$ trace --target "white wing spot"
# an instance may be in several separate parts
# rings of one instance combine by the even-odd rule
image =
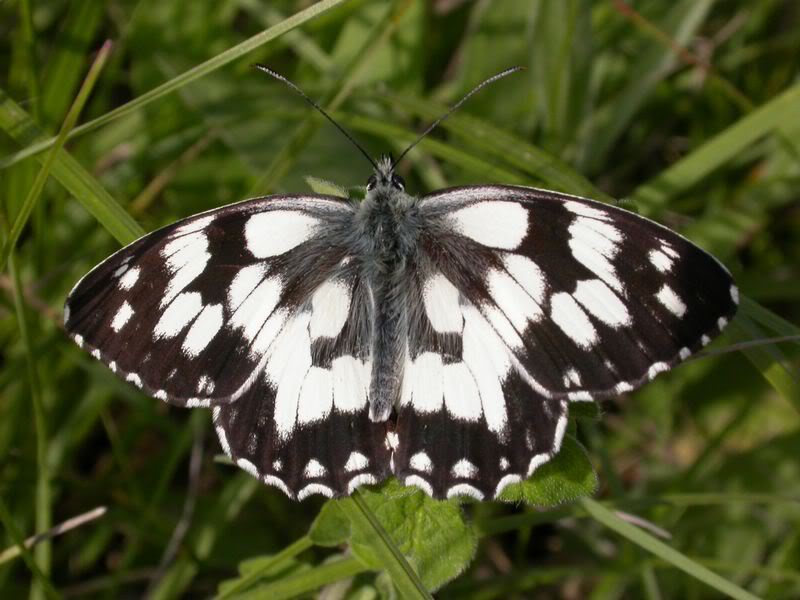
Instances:
[[[569,387],[572,385],[577,386],[581,386],[581,379],[579,374],[575,368],[569,368],[565,373],[563,379],[565,387]]]
[[[688,348],[684,347],[680,349],[679,354],[681,360],[685,360],[691,355],[691,351]]]
[[[423,300],[426,313],[431,325],[436,332],[443,333],[451,332],[460,333],[463,327],[463,317],[459,303],[459,293],[449,280],[440,273],[436,273],[425,282],[423,293]]]
[[[300,393],[298,402],[297,419],[299,424],[319,422],[330,414],[333,404],[333,384],[331,370],[318,367],[311,366],[306,373]]]
[[[203,272],[211,256],[208,250],[208,239],[203,233],[198,232],[176,238],[164,246],[160,254],[165,258],[167,267],[172,274],[172,278],[169,282],[160,303],[162,307],[167,305],[187,286]]]
[[[96,349],[91,352],[92,357],[98,360],[102,359],[101,358],[101,352],[97,349]]]
[[[509,460],[505,457],[501,457],[499,463],[499,467],[501,471],[506,471],[509,469],[510,465]]]
[[[242,301],[230,318],[230,327],[241,328],[245,337],[248,342],[253,342],[261,330],[266,320],[272,313],[279,301],[282,288],[281,282],[277,278],[271,277],[264,280],[250,292],[246,299]]]
[[[200,312],[202,308],[202,301],[200,292],[190,292],[179,294],[166,309],[157,323],[154,329],[154,336],[158,338],[169,338],[177,336]]]
[[[594,316],[604,323],[612,327],[630,326],[632,322],[632,318],[625,305],[613,291],[600,279],[578,281],[573,297]]]
[[[542,465],[546,463],[550,460],[551,456],[547,453],[543,453],[534,456],[531,460],[528,467],[527,473],[527,477],[531,477],[536,470]]]
[[[129,290],[134,286],[138,279],[140,274],[140,270],[137,266],[133,268],[128,270],[119,280],[118,284],[121,289],[125,290]]]
[[[484,494],[479,490],[473,486],[465,483],[460,483],[449,488],[446,495],[448,499],[458,496],[469,496],[476,500],[480,501],[484,498]]]
[[[500,201],[485,201],[473,204],[465,208],[455,211],[452,216],[456,230],[460,233],[479,243],[490,247],[508,250],[515,250],[522,242],[527,234],[528,226],[528,213],[526,209],[515,202]]]
[[[717,322],[717,327],[718,325],[719,330],[723,330],[727,325],[728,324],[728,320],[724,317],[720,317]]]
[[[281,471],[283,467],[283,462],[279,459],[273,462],[272,466],[274,471],[279,472]]]
[[[588,203],[571,200],[564,203],[564,207],[571,212],[576,215],[603,220],[608,220],[608,214],[602,210],[592,207]]]
[[[305,467],[303,475],[307,478],[311,479],[312,478],[324,477],[327,473],[327,469],[318,461],[316,459],[312,458]]]
[[[648,257],[651,263],[661,272],[667,273],[672,269],[673,261],[667,254],[659,250],[652,250],[648,253]]]
[[[166,390],[160,389],[162,390],[157,390],[154,394],[155,398],[163,401],[167,401],[168,397],[165,391]]]
[[[222,327],[223,323],[223,309],[222,304],[215,304],[213,305],[206,305],[192,325],[187,334],[182,346],[182,350],[190,357],[197,357],[206,347],[216,335]]]
[[[371,474],[367,473],[362,473],[354,477],[348,482],[347,489],[347,493],[350,494],[357,488],[363,485],[372,485],[377,483],[377,479]]]
[[[624,393],[630,391],[634,389],[632,385],[627,382],[620,382],[620,383],[616,385],[614,389],[616,393]]]
[[[588,348],[597,342],[597,332],[585,313],[570,294],[562,292],[553,295],[551,299],[551,316],[554,322],[577,344],[583,348]]]
[[[138,374],[134,373],[129,373],[126,377],[126,381],[127,381],[133,384],[137,387],[140,388],[142,387],[142,383],[141,379]]]
[[[731,298],[734,303],[734,304],[738,305],[740,300],[739,291],[737,287],[738,286],[732,285],[730,287],[730,292]],[[65,315],[65,322],[67,318]],[[65,314],[66,316],[66,312],[65,310]]]
[[[427,453],[423,451],[420,451],[413,455],[409,461],[409,465],[412,469],[429,474],[433,471],[433,465],[431,460]]]
[[[702,345],[705,346],[709,344],[711,340],[709,336],[704,334],[703,336],[702,334],[701,341]]]
[[[313,483],[306,486],[298,492],[297,498],[301,501],[307,497],[314,494],[319,494],[331,498],[334,494],[332,489],[322,484],[317,483]]]
[[[647,374],[648,378],[652,379],[658,374],[665,371],[669,370],[669,365],[665,362],[657,362],[650,366]]]
[[[408,375],[411,387],[411,401],[415,409],[423,414],[437,411],[441,408],[443,401],[443,375],[444,369],[441,355],[434,352],[423,352],[413,362],[411,371]]]
[[[119,332],[134,314],[134,310],[128,302],[124,301],[115,315],[111,323],[111,327],[115,332]]]
[[[339,280],[329,280],[320,285],[312,296],[312,315],[310,325],[311,340],[323,337],[334,338],[339,334],[347,322],[351,301],[351,293],[349,287]]]
[[[263,280],[266,270],[264,265],[259,263],[246,266],[239,270],[233,279],[228,290],[228,299],[229,305],[232,311],[236,311],[252,292]]]
[[[297,417],[299,396],[307,373],[312,366],[311,353],[311,344],[308,331],[309,313],[306,312],[292,318],[277,338],[266,366],[266,374],[273,387],[277,388],[274,404],[274,417],[276,430],[280,439],[287,439],[294,430]]]
[[[537,321],[542,315],[541,305],[507,272],[498,270],[491,270],[487,277],[487,281],[489,292],[497,306],[511,323],[517,332],[524,332],[528,321]]]
[[[461,459],[452,466],[451,473],[452,476],[458,478],[473,478],[477,475],[478,469],[473,463],[466,459]]]
[[[273,486],[279,489],[290,498],[293,498],[293,495],[289,489],[286,485],[281,479],[274,475],[265,475],[263,478],[263,482],[267,485]]]
[[[346,463],[344,467],[346,472],[350,472],[362,470],[368,467],[369,461],[365,455],[355,451],[350,454]]]
[[[664,284],[657,293],[656,297],[661,304],[670,312],[676,316],[681,317],[686,313],[687,309],[686,305],[670,286]]]
[[[433,490],[430,484],[423,478],[419,476],[415,475],[410,475],[405,478],[404,483],[405,486],[413,486],[417,487],[423,491],[429,496],[433,497]]]
[[[333,388],[333,403],[337,410],[344,412],[356,412],[366,405],[370,374],[368,365],[353,356],[343,355],[333,360],[331,365]]]
[[[445,405],[449,413],[457,419],[469,421],[479,421],[482,415],[481,399],[477,385],[472,374],[464,362],[458,362],[443,366],[443,392]]]
[[[521,482],[522,480],[520,476],[516,474],[507,474],[499,481],[495,491],[494,498],[500,496],[506,487],[513,484]]]
[[[245,471],[255,478],[259,478],[258,468],[252,463],[246,459],[240,458],[236,460],[236,465]]]
[[[245,226],[245,237],[248,250],[257,258],[266,258],[280,255],[294,248],[311,238],[319,224],[318,220],[299,211],[285,210],[273,210],[255,214],[249,218]]]

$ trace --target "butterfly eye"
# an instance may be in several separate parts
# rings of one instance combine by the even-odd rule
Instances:
[[[372,190],[375,186],[377,182],[377,181],[374,175],[371,175],[367,181],[367,183],[366,187],[368,191]]]
[[[401,191],[405,190],[405,182],[403,178],[401,176],[397,175],[393,175],[392,178],[392,186]]]

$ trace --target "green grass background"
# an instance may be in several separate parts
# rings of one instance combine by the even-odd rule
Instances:
[[[800,406],[798,329],[800,288],[800,5],[790,0],[471,1],[261,0],[5,0],[0,5],[0,511],[3,528],[0,586],[2,598],[287,597],[364,598],[427,597],[434,589],[441,598],[800,598]],[[61,303],[76,279],[123,243],[183,216],[255,195],[309,190],[308,175],[347,187],[363,185],[370,169],[358,152],[286,87],[249,68],[262,61],[300,84],[374,153],[399,152],[418,132],[477,82],[513,64],[527,68],[481,92],[411,153],[401,168],[411,192],[482,181],[534,185],[607,200],[615,199],[688,235],[731,268],[745,297],[738,318],[707,353],[635,392],[575,416],[563,455],[506,503],[435,503],[392,483],[341,502],[292,502],[221,460],[207,410],[174,410],[123,383],[67,340],[61,325]],[[14,544],[101,505],[105,515],[21,552]],[[106,39],[114,42],[110,53],[98,52]]]

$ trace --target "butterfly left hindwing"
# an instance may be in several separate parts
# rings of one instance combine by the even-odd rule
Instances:
[[[409,290],[410,329],[398,423],[399,448],[394,459],[396,473],[405,483],[417,485],[436,497],[466,494],[478,498],[498,496],[506,485],[526,478],[558,451],[566,425],[568,402],[599,399],[632,390],[691,355],[722,330],[736,311],[738,293],[727,270],[714,258],[680,236],[633,213],[580,198],[535,189],[507,186],[485,186],[448,189],[422,198],[419,204],[422,223],[416,271],[423,279]]]

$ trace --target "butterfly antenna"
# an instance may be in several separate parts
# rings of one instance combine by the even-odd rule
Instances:
[[[507,69],[483,81],[464,96],[444,114],[434,121],[412,144],[407,147],[393,163],[392,170],[399,163],[401,159],[425,137],[452,113],[456,111],[459,107],[473,95],[487,85],[491,84],[495,81],[518,71],[524,70],[524,67],[516,66]]]
[[[327,119],[331,123],[359,150],[375,169],[378,168],[376,163],[356,140],[341,126],[319,105],[302,91],[298,86],[288,79],[267,67],[261,64],[252,65],[257,69],[264,72],[285,84],[301,96],[307,102]]]

